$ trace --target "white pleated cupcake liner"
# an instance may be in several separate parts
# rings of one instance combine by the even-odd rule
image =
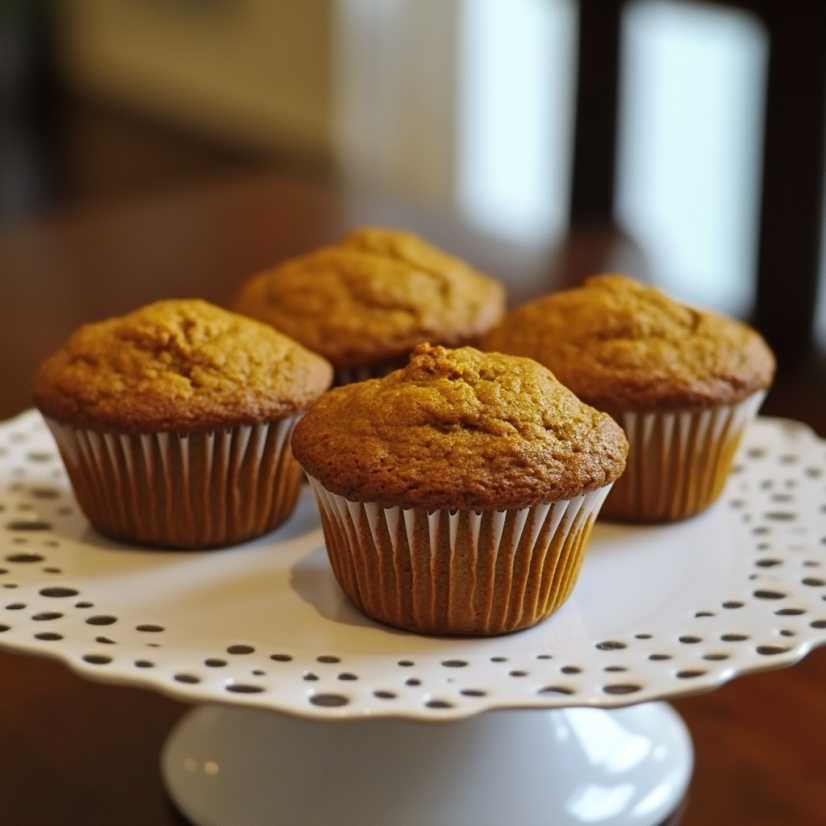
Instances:
[[[591,528],[611,486],[605,486],[576,498],[511,510],[477,511],[391,507],[351,501],[326,489],[315,477],[309,479],[318,501],[330,562],[339,584],[355,606],[368,616],[388,624],[425,633],[483,635],[503,633],[531,626],[552,613],[566,600],[575,584]]]
[[[646,522],[673,521],[699,513],[715,501],[722,491],[738,446],[748,424],[754,420],[766,393],[760,391],[733,405],[685,411],[640,413],[626,412],[613,415],[626,432],[630,448],[625,472],[616,482],[603,510],[604,518]]]
[[[56,441],[81,509],[100,532],[119,539],[157,546],[199,548],[232,544],[270,531],[290,515],[296,503],[302,473],[290,450],[290,435],[299,417],[294,416],[274,422],[191,433],[118,433],[81,429],[49,418],[45,419]]]

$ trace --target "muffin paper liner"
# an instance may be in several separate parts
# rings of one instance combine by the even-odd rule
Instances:
[[[60,451],[78,501],[89,521],[102,533],[115,538],[149,545],[196,548],[233,544],[272,530],[290,515],[296,504],[302,473],[290,450],[290,436],[298,415],[274,422],[187,434],[168,432],[133,434],[78,429],[50,418],[46,420]]]
[[[356,607],[368,616],[392,626],[434,634],[493,635],[528,627],[547,617],[568,598],[576,581],[592,526],[611,485],[605,486],[576,498],[511,510],[483,511],[390,507],[372,503],[354,502],[328,491],[316,478],[309,479],[318,501],[329,558],[339,584]]]
[[[735,454],[747,425],[754,419],[766,393],[761,390],[735,405],[677,412],[619,413],[612,414],[625,431],[630,447],[626,470],[616,482],[602,512],[606,519],[637,522],[662,522],[679,520],[701,512],[715,501],[723,490]]]
[[[403,357],[385,361],[376,364],[364,366],[347,368],[339,368],[335,370],[333,386],[334,387],[375,378],[380,378],[397,369],[404,367],[408,362],[408,355]]]

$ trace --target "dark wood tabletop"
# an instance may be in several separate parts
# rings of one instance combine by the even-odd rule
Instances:
[[[248,176],[212,180],[142,202],[101,206],[32,223],[0,236],[0,419],[28,408],[30,379],[34,367],[80,323],[129,310],[154,298],[197,295],[220,302],[230,298],[241,279],[263,266],[327,240],[354,224],[373,222],[412,228],[506,280],[514,303],[583,273],[604,268],[626,240],[615,233],[573,235],[557,248],[513,248],[462,228],[447,216],[417,210],[388,199],[273,178]],[[17,826],[74,825],[162,826],[183,823],[166,799],[158,770],[159,747],[185,706],[145,690],[88,683],[51,661],[0,652],[0,823]],[[712,693],[680,700],[675,704],[690,726],[696,748],[696,770],[681,823],[685,826],[740,824],[751,826],[821,826],[826,823],[826,651],[820,650],[796,667],[742,678]],[[826,435],[826,391],[797,373],[782,372],[767,407],[770,412],[802,419]]]

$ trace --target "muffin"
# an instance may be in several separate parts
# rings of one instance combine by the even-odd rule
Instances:
[[[80,327],[64,346],[42,364],[34,379],[34,399],[55,437],[81,509],[99,532],[117,539],[158,546],[200,548],[236,543],[273,529],[292,513],[302,474],[289,449],[289,438],[298,416],[331,384],[332,368],[324,360],[273,329],[198,300],[171,300],[151,304],[127,315]]]
[[[336,388],[311,406],[293,434],[293,452],[307,473],[318,500],[329,557],[339,584],[356,607],[369,617],[394,626],[425,633],[491,635],[528,627],[548,616],[564,602],[574,586],[594,519],[612,483],[623,471],[627,449],[625,437],[612,418],[580,402],[543,367],[532,360],[482,352],[469,347],[452,350],[423,343],[414,350],[407,367],[380,378]]]
[[[722,490],[746,425],[754,418],[774,375],[775,359],[762,337],[748,326],[726,317],[679,304],[659,291],[621,275],[609,274],[589,278],[582,287],[542,297],[511,312],[483,342],[484,349],[534,358],[552,370],[558,379],[587,403],[611,414],[624,428],[630,444],[628,466],[606,502],[602,513],[609,518],[638,522],[663,522],[677,520],[699,513],[716,500]]]
[[[377,228],[364,228],[349,233],[337,243],[287,261],[252,278],[240,291],[234,310],[267,323],[328,359],[334,366],[336,384],[378,376],[404,365],[411,350],[422,340],[452,346],[473,343],[500,320],[504,312],[504,290],[498,282],[473,270],[468,264],[441,251],[411,233]]]

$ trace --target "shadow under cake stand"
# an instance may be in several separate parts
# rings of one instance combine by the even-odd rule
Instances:
[[[382,627],[360,616],[342,596],[327,563],[315,504],[305,489],[294,517],[276,533],[234,549],[202,553],[140,550],[99,537],[79,514],[56,450],[40,417],[33,411],[0,425],[0,596],[0,645],[59,659],[89,679],[141,685],[199,705],[171,733],[161,757],[165,784],[178,807],[199,826],[282,824],[361,826],[453,826],[606,824],[659,824],[677,807],[691,778],[693,749],[685,725],[662,699],[712,689],[742,673],[794,663],[826,639],[826,445],[800,423],[761,419],[750,428],[723,496],[707,513],[679,524],[652,528],[597,524],[574,595],[553,618],[526,632],[488,639],[430,638]]]

